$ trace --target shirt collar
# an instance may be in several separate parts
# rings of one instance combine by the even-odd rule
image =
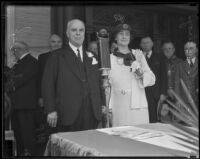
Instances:
[[[72,44],[69,42],[69,45],[72,49],[76,55],[77,57],[78,51],[77,53],[77,49],[79,49],[80,53],[81,59],[83,59],[83,55],[82,51],[83,53],[82,48],[83,48],[82,45],[78,48]]]
[[[187,57],[187,60],[189,64],[191,59],[194,65],[196,57],[191,58]]]
[[[148,52],[143,52],[145,53],[145,57],[146,55],[149,59],[150,58],[152,54],[152,50]]]
[[[31,52],[28,52],[24,54],[19,58],[20,60],[30,53]]]

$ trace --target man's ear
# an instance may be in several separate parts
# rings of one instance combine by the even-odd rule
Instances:
[[[66,33],[68,39],[69,37],[68,31],[67,30]]]

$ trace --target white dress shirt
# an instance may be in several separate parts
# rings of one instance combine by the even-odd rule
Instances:
[[[69,42],[69,45],[72,49],[76,55],[77,57],[78,55],[77,49],[79,49],[82,62],[83,60],[83,53],[82,46],[81,46],[78,48]]]
[[[150,58],[152,54],[152,50],[149,52],[144,52],[144,55],[149,59]]]
[[[187,62],[190,64],[192,60],[193,65],[195,63],[196,57],[191,58],[187,57]],[[191,60],[191,61],[190,62],[190,60]]]
[[[30,53],[31,52],[28,52],[24,54],[19,58],[20,60]]]

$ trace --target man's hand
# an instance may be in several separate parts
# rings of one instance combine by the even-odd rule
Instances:
[[[168,94],[171,99],[174,99],[174,96],[172,92],[173,91],[170,87],[167,91]]]
[[[39,98],[38,103],[40,107],[44,107],[44,103],[43,98]]]
[[[166,96],[162,94],[161,93],[160,98],[161,104],[166,98]]]
[[[50,127],[56,127],[57,123],[57,118],[58,118],[57,116],[57,112],[55,111],[50,113],[49,113],[47,117],[47,123],[48,123]]]
[[[106,114],[106,106],[103,105],[102,108],[102,114]]]
[[[161,112],[161,116],[163,116],[163,117],[167,115],[169,112],[169,108],[168,110],[169,106],[167,104],[163,104],[163,106]]]

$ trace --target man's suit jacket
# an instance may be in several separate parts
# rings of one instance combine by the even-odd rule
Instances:
[[[159,55],[154,52],[152,52],[152,54],[150,58],[147,57],[147,62],[150,68],[154,74],[156,78],[155,84],[152,86],[146,87],[145,90],[146,95],[148,104],[149,116],[150,123],[153,123],[158,121],[157,116],[157,108],[158,102],[161,92],[162,81],[163,81],[162,77],[164,77],[164,73],[165,69],[164,64],[162,60],[164,60]]]
[[[36,108],[38,97],[37,83],[38,75],[38,65],[37,61],[34,57],[29,54],[25,56],[25,57],[18,61],[18,63],[13,66],[14,72],[17,77],[14,78],[14,85],[13,92],[10,92],[10,95],[11,99],[14,109],[32,109]]]
[[[196,87],[195,79],[197,78],[198,74],[198,59],[197,57],[193,66],[194,67],[190,67],[188,62],[187,61],[187,60],[181,62],[177,67],[175,77],[175,91],[181,98],[182,99],[187,103],[189,103],[187,96],[186,97],[185,92],[182,87],[180,81],[180,79],[182,79],[189,91],[195,101],[197,101]]]
[[[48,113],[55,111],[57,111],[58,115],[58,125],[71,125],[75,120],[78,114],[81,107],[84,95],[84,91],[85,81],[81,78],[78,66],[76,62],[77,58],[75,54],[68,44],[66,47],[56,50],[52,52],[47,61],[44,72],[42,82],[42,92],[44,100],[45,111]],[[101,106],[102,104],[100,92],[100,73],[98,69],[98,64],[92,66],[92,58],[87,57],[85,50],[83,50],[83,56],[85,64],[88,84],[89,86],[89,92],[91,99],[92,106],[95,118],[100,121],[101,115]]]
[[[160,78],[164,81],[162,81],[161,89],[161,93],[165,95],[167,95],[167,91],[169,88],[174,89],[175,89],[175,76],[176,66],[183,60],[179,58],[174,55],[174,56],[169,59],[168,59],[165,57],[163,57],[164,62],[165,72],[164,71],[161,75],[162,77]],[[169,75],[168,72],[170,69],[171,73]]]
[[[164,61],[162,57],[161,59],[161,56],[154,52],[152,52],[152,54],[150,58],[148,59],[147,57],[147,62],[151,70],[152,70],[156,77],[156,80],[155,85],[151,86],[145,88],[146,93],[151,94],[152,96],[155,100],[159,100],[160,95],[161,91],[162,79],[163,81],[162,77],[165,77],[164,73],[165,71],[165,67],[163,61]]]
[[[44,70],[46,62],[51,52],[45,52],[47,53],[40,54],[38,57],[39,71],[39,97],[43,96],[41,94],[41,83]]]

